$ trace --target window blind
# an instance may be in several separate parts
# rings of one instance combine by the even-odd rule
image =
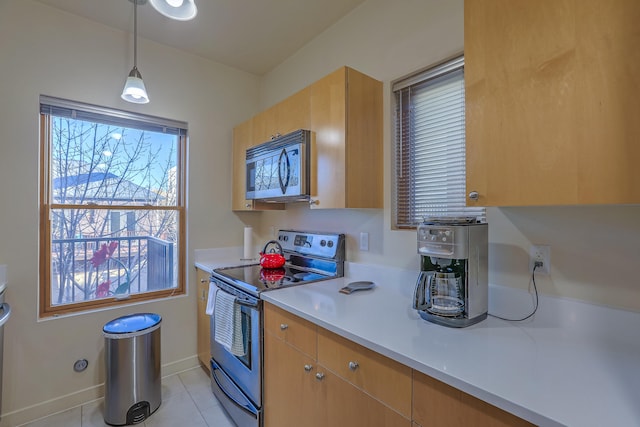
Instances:
[[[466,207],[465,119],[464,58],[460,57],[397,82],[393,86],[396,105],[396,185],[395,220],[397,228],[413,228],[427,217],[473,217],[485,221],[485,207]]]
[[[181,136],[187,135],[187,123],[179,121],[119,110],[42,95],[40,97],[40,112],[44,114],[75,119],[79,120],[99,123],[107,125],[133,128],[142,130]]]

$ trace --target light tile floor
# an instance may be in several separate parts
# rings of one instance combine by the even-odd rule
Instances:
[[[235,425],[226,413],[212,393],[208,373],[203,369],[198,367],[190,370],[163,378],[162,383],[162,402],[159,408],[142,423],[135,426],[152,427],[234,427]],[[20,427],[100,427],[109,426],[104,422],[103,409],[103,399],[96,401],[25,424]]]

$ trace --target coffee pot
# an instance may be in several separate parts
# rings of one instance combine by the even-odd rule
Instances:
[[[488,229],[487,224],[471,220],[432,220],[422,223],[418,228],[418,252],[421,257],[421,267],[414,294],[413,306],[425,320],[442,325],[454,327],[463,327],[471,325],[486,318],[488,307]]]

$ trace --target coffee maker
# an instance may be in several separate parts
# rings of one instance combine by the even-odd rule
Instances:
[[[481,321],[487,317],[488,305],[488,224],[478,221],[474,218],[430,218],[419,225],[417,232],[417,243],[421,267],[414,294],[413,308],[417,310],[423,319],[441,325],[452,327],[466,327]]]

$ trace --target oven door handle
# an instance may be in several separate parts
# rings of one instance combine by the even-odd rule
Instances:
[[[259,299],[251,300],[253,299],[245,298],[234,293],[228,292],[220,286],[218,281],[214,280],[212,282],[218,291],[219,292],[223,292],[227,294],[235,297],[235,302],[239,305],[256,309],[260,308],[259,307]]]
[[[247,300],[239,298],[236,298],[235,301],[238,305],[253,308],[258,308],[258,302],[254,302]]]

